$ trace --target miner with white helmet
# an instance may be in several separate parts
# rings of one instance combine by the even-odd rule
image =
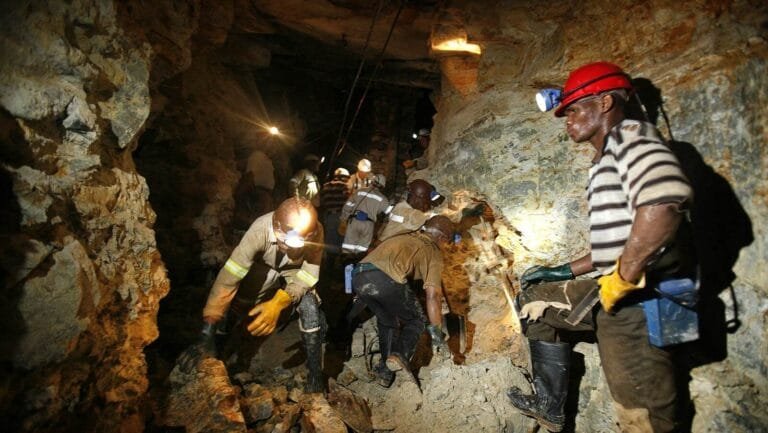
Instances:
[[[349,171],[343,167],[339,167],[334,171],[333,178],[327,182],[323,184],[320,193],[320,209],[323,215],[323,222],[326,233],[326,243],[328,246],[327,253],[334,255],[340,252],[342,238],[338,232],[341,212],[350,194],[347,183],[350,176]],[[326,261],[325,264],[326,267],[333,264]]]
[[[652,124],[625,118],[625,106],[633,89],[629,77],[617,65],[599,61],[578,68],[569,75],[559,101],[545,94],[536,100],[542,109],[556,108],[555,116],[564,117],[567,134],[576,143],[589,142],[595,150],[587,191],[590,222],[590,253],[578,259],[558,266],[536,266],[527,270],[521,277],[522,290],[516,299],[525,334],[529,342],[534,393],[530,394],[516,387],[507,392],[512,404],[550,431],[560,432],[564,424],[571,349],[569,344],[561,340],[561,331],[595,331],[603,370],[615,403],[621,431],[669,432],[677,430],[675,371],[670,354],[663,344],[652,339],[649,330],[654,319],[645,307],[659,301],[661,287],[670,282],[693,283],[695,271],[693,256],[682,241],[687,228],[683,216],[692,199],[692,190],[675,156]],[[588,313],[582,318],[570,316],[579,310],[580,301],[596,294],[599,288],[599,305],[583,310]],[[603,275],[597,280],[588,278],[562,282],[596,270]]]
[[[384,175],[374,175],[369,186],[363,187],[352,193],[342,209],[341,221],[346,223],[346,228],[341,250],[347,254],[354,255],[363,254],[367,252],[373,240],[376,223],[380,215],[388,211],[390,207],[389,199],[380,191],[385,185]]]
[[[326,326],[325,317],[319,306],[319,298],[314,289],[318,281],[323,249],[323,226],[318,222],[315,207],[308,201],[294,196],[284,201],[277,209],[258,218],[253,222],[216,277],[202,313],[204,323],[199,342],[186,351],[178,360],[182,370],[190,371],[202,356],[215,356],[214,336],[218,325],[222,324],[241,283],[254,263],[258,261],[268,266],[269,271],[258,295],[266,294],[276,289],[272,298],[255,306],[247,313],[251,320],[246,329],[254,336],[268,336],[274,331],[282,310],[294,305],[299,313],[299,323],[307,357],[308,377],[306,387],[306,392],[323,392],[322,365],[322,347]]]
[[[347,184],[351,194],[353,194],[358,189],[370,186],[374,179],[374,176],[372,172],[372,164],[369,159],[363,158],[357,163],[357,170],[348,180]]]

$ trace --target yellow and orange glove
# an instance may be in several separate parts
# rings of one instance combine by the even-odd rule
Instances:
[[[626,281],[621,277],[620,270],[620,258],[619,258],[613,271],[611,274],[603,276],[598,279],[598,283],[600,288],[600,301],[605,311],[610,312],[615,305],[619,301],[632,291],[641,289],[645,287],[645,274],[642,275],[639,282],[635,283]]]
[[[279,288],[272,299],[264,302],[254,307],[248,314],[251,317],[255,316],[254,320],[248,325],[247,330],[254,336],[263,336],[271,334],[275,329],[282,310],[291,305],[291,296],[285,291]]]

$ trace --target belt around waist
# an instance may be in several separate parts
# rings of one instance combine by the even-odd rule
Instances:
[[[358,264],[354,266],[352,273],[354,275],[370,271],[379,270],[376,266],[371,263],[358,263]]]

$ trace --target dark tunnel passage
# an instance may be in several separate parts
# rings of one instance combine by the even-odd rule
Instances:
[[[138,172],[146,178],[150,193],[149,200],[158,217],[155,226],[158,247],[168,271],[172,289],[161,302],[158,317],[159,338],[145,349],[153,392],[165,393],[164,384],[179,355],[197,340],[202,324],[202,310],[217,273],[250,224],[262,215],[272,211],[290,195],[289,178],[301,168],[306,155],[316,155],[324,161],[314,168],[321,184],[328,180],[327,175],[341,166],[354,174],[359,160],[367,157],[373,164],[373,172],[384,175],[387,180],[382,191],[394,201],[404,193],[406,174],[403,162],[422,155],[419,131],[430,130],[435,109],[430,99],[433,89],[386,82],[381,71],[378,79],[366,82],[364,76],[349,96],[360,58],[291,33],[287,36],[265,38],[268,45],[299,47],[292,52],[272,54],[269,67],[243,73],[204,57],[198,61],[214,64],[194,67],[157,88],[164,108],[154,113],[133,154]],[[269,269],[257,262],[241,284],[225,325],[227,337],[219,337],[220,358],[226,361],[231,374],[252,369],[246,357],[272,350],[274,342],[237,335],[249,321],[242,316],[257,303],[256,297]],[[331,329],[326,347],[326,373],[335,378],[343,368],[345,332],[339,329],[350,297],[343,294],[343,272],[327,268],[317,289]],[[295,353],[274,367],[294,368],[303,364],[303,353],[292,348]],[[199,86],[210,79],[212,68],[227,77],[215,86]],[[270,340],[295,341],[290,329]],[[270,127],[278,128],[279,134],[270,134]]]

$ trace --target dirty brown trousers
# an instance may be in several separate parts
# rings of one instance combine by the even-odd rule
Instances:
[[[669,352],[651,345],[648,340],[646,321],[643,309],[639,304],[632,305],[621,308],[613,314],[606,313],[599,304],[576,327],[564,322],[570,311],[549,306],[538,320],[525,324],[524,333],[528,339],[549,342],[559,342],[559,330],[595,332],[603,371],[616,406],[617,415],[622,432],[675,432],[675,412],[676,390],[674,375],[674,366]],[[520,307],[535,301],[558,302],[574,306],[592,289],[598,287],[595,279],[543,283],[533,286],[519,294]]]

